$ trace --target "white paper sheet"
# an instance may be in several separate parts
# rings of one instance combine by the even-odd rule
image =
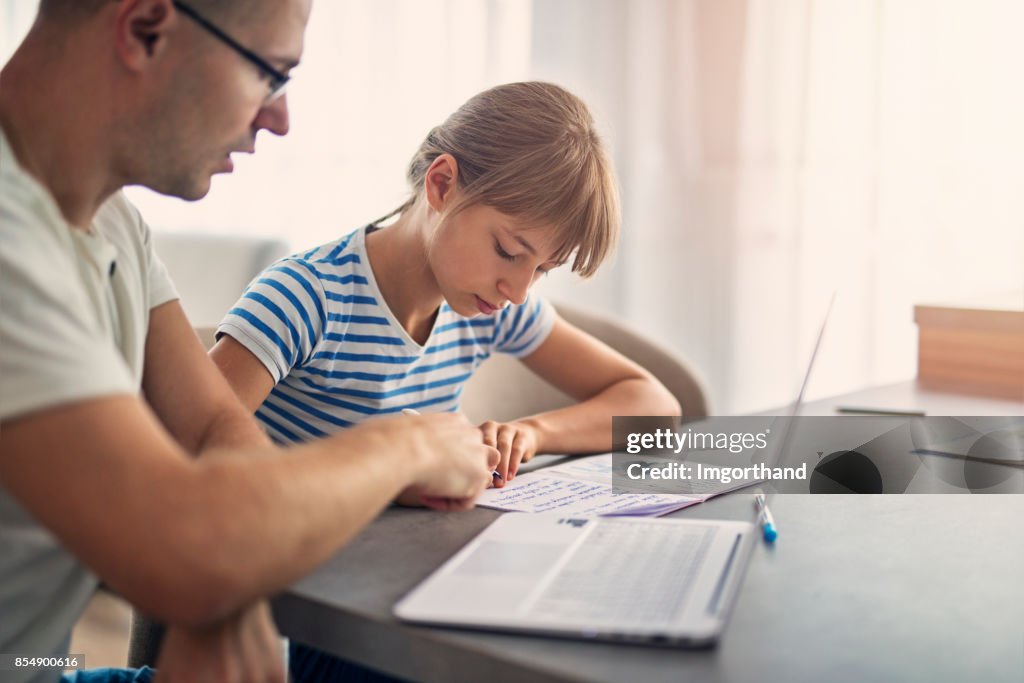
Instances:
[[[711,496],[688,496],[658,493],[612,494],[612,453],[570,459],[562,464],[519,475],[503,488],[486,489],[478,502],[481,506],[503,510],[540,513],[554,511],[580,515],[605,515],[660,516],[703,501]]]

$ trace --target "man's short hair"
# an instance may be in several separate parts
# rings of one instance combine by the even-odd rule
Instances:
[[[89,18],[102,8],[115,0],[40,0],[39,16],[46,19],[67,22],[74,22]],[[239,16],[250,17],[255,15],[263,0],[186,0],[188,4],[198,12],[212,21],[219,22]]]
[[[84,18],[92,15],[111,0],[40,0],[39,9],[39,16],[48,19],[59,19],[63,20]]]

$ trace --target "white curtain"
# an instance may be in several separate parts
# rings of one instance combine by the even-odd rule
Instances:
[[[27,31],[35,15],[39,0],[3,0],[0,4],[0,65],[6,62],[23,36]]]
[[[912,304],[1001,296],[1005,305],[1024,308],[1024,92],[1014,79],[1024,59],[1024,4],[1010,0],[981,2],[798,0],[771,2],[752,0],[564,0],[536,5],[534,36],[535,72],[577,84],[585,96],[604,107],[625,197],[624,236],[617,266],[577,292],[690,356],[708,377],[717,410],[742,411],[780,405],[793,397],[832,291],[839,295],[812,384],[812,395],[830,394],[914,376],[916,353]],[[583,27],[586,41],[542,40],[552,26]],[[548,285],[568,292],[566,282]]]
[[[715,409],[731,413],[782,404],[792,397],[831,292],[839,295],[811,393],[829,394],[913,376],[916,356],[912,304],[929,301],[958,301],[1000,293],[1024,309],[1024,89],[1015,81],[1024,59],[1024,4],[1016,0],[874,0],[535,0],[317,0],[307,35],[307,50],[289,93],[293,130],[286,139],[261,138],[256,158],[243,158],[231,177],[217,177],[210,197],[193,205],[136,190],[133,197],[156,226],[284,237],[298,248],[327,240],[391,209],[405,194],[403,167],[425,133],[474,92],[503,81],[540,77],[564,84],[588,100],[615,158],[623,191],[625,225],[617,261],[585,284],[561,272],[540,285],[552,296],[609,311],[690,358],[708,378]],[[0,54],[7,55],[30,19],[35,0],[7,0],[0,12]]]

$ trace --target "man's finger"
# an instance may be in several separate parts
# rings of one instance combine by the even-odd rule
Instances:
[[[446,511],[450,509],[450,498],[427,496],[421,496],[420,499],[424,506],[433,509],[441,511]]]

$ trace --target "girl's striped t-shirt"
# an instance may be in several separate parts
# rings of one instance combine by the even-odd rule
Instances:
[[[442,303],[427,343],[419,346],[398,323],[382,297],[365,252],[365,228],[310,251],[280,260],[257,277],[218,327],[218,336],[228,333],[261,361],[277,383],[255,415],[275,441],[285,443],[321,437],[376,415],[393,414],[407,408],[425,412],[457,411],[463,387],[476,368],[495,351],[522,358],[536,350],[549,334],[556,316],[549,303],[531,294],[522,305],[511,305],[489,316],[466,318]]]

